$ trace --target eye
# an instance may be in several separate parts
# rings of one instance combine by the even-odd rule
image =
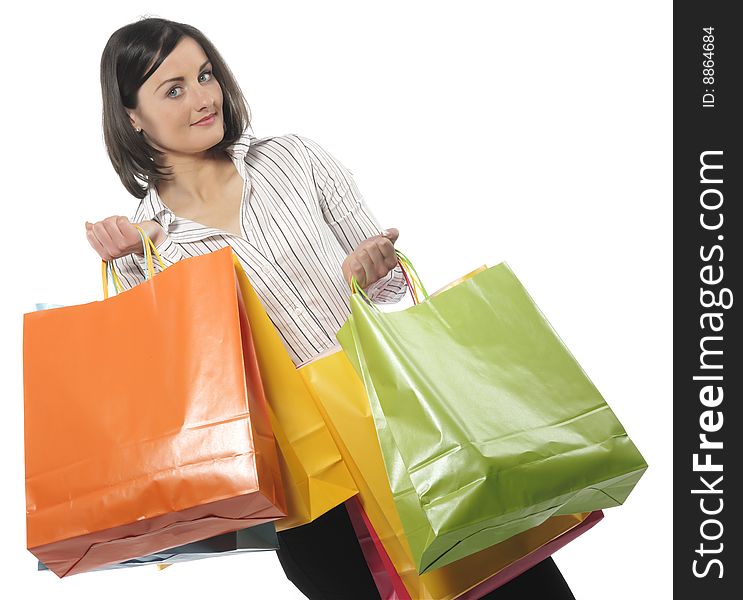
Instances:
[[[172,94],[170,93],[179,88],[180,90],[181,86],[174,86],[168,91],[167,96],[167,97],[174,98],[178,97],[182,94],[178,94],[177,96],[171,95]],[[205,75],[208,74],[210,78],[206,81],[211,80],[211,79],[213,75],[211,70],[209,70],[202,72],[201,75]]]

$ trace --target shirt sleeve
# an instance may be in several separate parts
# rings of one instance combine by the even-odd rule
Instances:
[[[130,289],[136,285],[145,281],[147,274],[147,266],[145,257],[133,253],[113,260],[116,272],[124,290]],[[166,234],[165,238],[155,245],[155,247],[160,255],[166,268],[183,258],[184,254],[177,243],[172,240],[170,235]],[[153,267],[156,275],[162,269],[153,252]]]
[[[381,227],[365,202],[353,178],[351,171],[313,140],[294,134],[308,152],[319,203],[325,221],[331,229],[346,254],[350,254],[362,241],[382,233]],[[371,299],[380,304],[396,303],[403,298],[407,290],[406,282],[401,268],[399,264],[384,277],[363,289]]]

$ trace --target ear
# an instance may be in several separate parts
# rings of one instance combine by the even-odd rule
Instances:
[[[131,126],[136,130],[137,127],[139,127],[136,120],[136,116],[134,112],[127,111]]]

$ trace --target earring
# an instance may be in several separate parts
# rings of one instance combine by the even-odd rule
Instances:
[[[138,133],[141,132],[141,128],[136,128],[136,130]]]

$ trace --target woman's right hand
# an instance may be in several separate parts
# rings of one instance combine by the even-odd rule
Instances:
[[[143,256],[142,240],[138,231],[126,216],[112,216],[92,224],[86,221],[86,235],[90,244],[103,260],[107,261],[134,253]],[[152,220],[137,223],[156,246],[165,238],[166,232],[158,223]]]

